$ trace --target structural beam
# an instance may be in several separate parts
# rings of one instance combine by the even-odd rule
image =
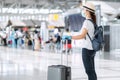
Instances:
[[[16,3],[14,3],[4,12],[7,13],[7,11],[11,8],[12,8],[18,4]]]

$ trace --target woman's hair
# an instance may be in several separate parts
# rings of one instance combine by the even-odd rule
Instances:
[[[95,24],[96,22],[96,17],[95,13],[91,12],[90,11],[90,15],[92,19],[94,22]]]

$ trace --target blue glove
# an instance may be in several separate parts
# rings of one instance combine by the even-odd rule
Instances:
[[[72,37],[70,36],[66,36],[66,39],[71,40]]]
[[[72,37],[67,35],[61,37],[63,38],[61,39],[66,40],[71,40]]]

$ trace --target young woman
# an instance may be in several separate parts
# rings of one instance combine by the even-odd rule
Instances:
[[[84,40],[82,47],[83,45],[82,52],[82,56],[83,62],[85,69],[86,72],[88,76],[88,80],[97,80],[97,77],[95,69],[94,61],[95,53],[97,53],[93,50],[91,42],[87,34],[88,33],[92,39],[93,35],[94,37],[94,24],[89,20],[91,20],[95,23],[96,23],[95,8],[95,6],[91,3],[86,3],[83,7],[83,12],[86,18],[86,19],[83,24],[80,35],[75,36],[71,36],[73,37],[71,38],[75,40],[84,39],[83,42]]]

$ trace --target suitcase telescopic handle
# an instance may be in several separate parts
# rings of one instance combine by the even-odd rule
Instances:
[[[67,43],[68,45],[68,41],[67,39],[65,44],[66,48],[65,51],[66,49],[65,53],[66,51],[66,64],[68,67],[68,48]]]
[[[63,63],[62,59],[63,61],[63,52],[62,54],[63,46],[63,40],[61,40],[61,66]]]
[[[68,48],[67,43],[68,45],[68,40],[64,40],[62,40],[61,43],[61,49],[62,51],[64,47],[64,41],[65,41],[65,48],[66,60],[66,64],[68,67]],[[63,54],[61,50],[61,63],[62,65],[63,63]]]

